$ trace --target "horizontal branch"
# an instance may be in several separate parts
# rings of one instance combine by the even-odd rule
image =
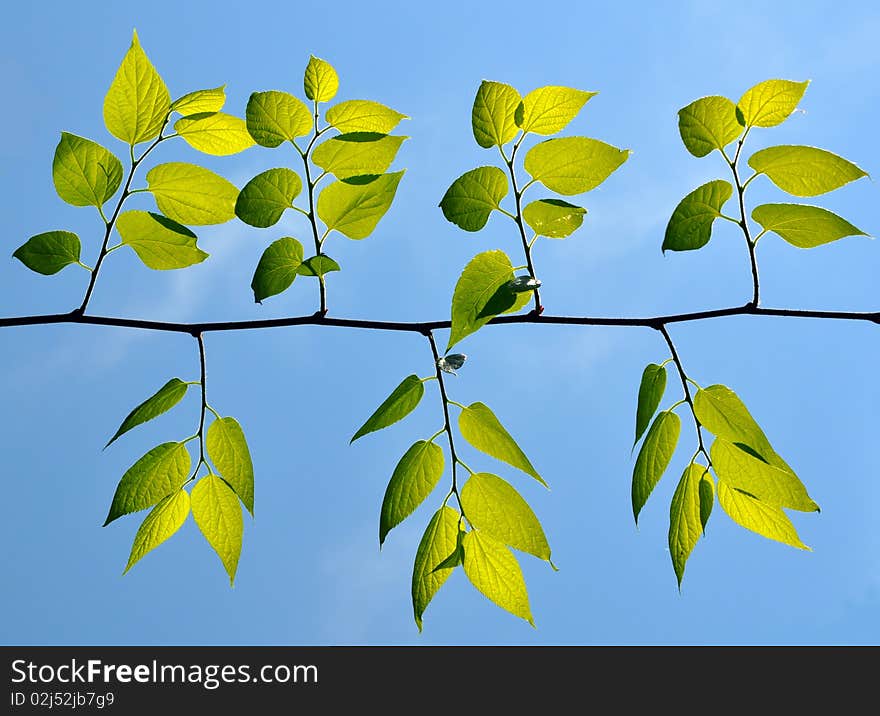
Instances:
[[[329,317],[320,313],[300,316],[254,320],[192,323],[179,323],[83,314],[74,311],[69,313],[25,316],[0,318],[0,328],[8,327],[57,324],[75,324],[98,325],[192,334],[211,332],[249,330],[307,325],[329,326],[388,331],[415,332],[425,334],[433,330],[450,328],[451,322],[447,320],[420,322],[401,322]],[[733,316],[766,316],[864,321],[880,324],[880,312],[861,312],[804,310],[758,307],[747,304],[743,306],[676,314],[645,317],[604,317],[537,315],[533,312],[520,315],[494,317],[488,324],[494,325],[509,324],[540,324],[647,327],[657,329],[664,325]]]

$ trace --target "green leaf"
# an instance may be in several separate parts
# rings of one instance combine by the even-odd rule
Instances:
[[[339,264],[332,258],[324,254],[319,254],[304,260],[297,270],[298,274],[304,276],[319,277],[331,272],[341,270]]]
[[[779,125],[794,112],[810,81],[798,82],[786,80],[774,79],[762,82],[747,90],[737,104],[737,119],[744,127],[769,127]]]
[[[711,515],[714,503],[715,495],[715,484],[710,474],[707,472],[703,474],[698,487],[700,502],[700,516],[701,526],[704,533],[706,525]]]
[[[337,73],[330,63],[311,55],[304,74],[304,91],[307,98],[319,102],[325,102],[330,100],[336,95],[339,85],[339,81]]]
[[[727,485],[748,493],[764,503],[778,507],[784,507],[806,512],[819,511],[819,507],[809,496],[805,487],[793,472],[767,463],[723,438],[717,437],[710,450],[712,465],[719,479],[726,481]]]
[[[411,446],[402,457],[395,468],[386,490],[381,508],[379,535],[380,547],[384,542],[387,534],[413,512],[435,488],[442,475],[444,467],[444,457],[442,449],[432,442],[421,440]]]
[[[235,214],[245,223],[260,228],[266,228],[278,222],[285,210],[291,208],[294,200],[302,190],[302,182],[295,172],[287,168],[273,168],[260,173],[245,184],[238,196],[235,205]]]
[[[191,492],[191,508],[194,519],[203,535],[220,558],[230,579],[230,585],[233,585],[241,550],[244,526],[238,497],[226,482],[216,475],[209,474],[197,482]]]
[[[456,179],[446,192],[439,205],[446,219],[464,230],[474,232],[484,228],[493,210],[500,210],[500,201],[508,194],[508,178],[500,168],[492,166],[483,166],[469,171]]]
[[[574,195],[589,191],[600,185],[618,168],[624,163],[630,154],[630,150],[622,150],[601,141],[585,137],[565,137],[546,140],[532,147],[525,156],[524,167],[535,181],[540,181],[549,189],[564,195]]]
[[[105,98],[103,108],[103,116],[105,124],[112,135],[131,145],[152,139],[158,136],[170,111],[171,102],[167,87],[141,47],[135,31],[131,45],[118,69]]]
[[[558,86],[545,86],[529,92],[522,100],[515,113],[516,124],[524,131],[542,135],[554,134],[565,128],[577,115],[586,102],[598,93]]]
[[[190,456],[185,444],[177,442],[167,442],[154,447],[138,460],[125,472],[116,489],[104,526],[121,516],[142,510],[154,505],[181,488],[188,480],[191,463]]]
[[[528,504],[510,484],[498,476],[487,473],[477,473],[470,476],[461,491],[462,508],[468,520],[474,528],[511,547],[548,561],[550,560],[551,551],[544,532],[536,516]]]
[[[253,466],[248,446],[241,425],[233,417],[223,417],[213,421],[207,430],[206,445],[208,456],[220,474],[236,493],[253,517],[254,511],[254,479]]]
[[[805,249],[812,248],[835,241],[848,236],[870,236],[833,212],[816,206],[797,204],[763,204],[754,208],[751,217],[766,230],[775,233],[793,246]]]
[[[723,151],[726,146],[739,137],[743,130],[736,117],[736,107],[730,99],[722,96],[708,96],[696,100],[679,111],[678,116],[679,131],[684,145],[691,154],[697,157],[704,157],[716,149]]]
[[[193,148],[203,153],[218,156],[226,156],[238,153],[254,145],[255,142],[248,131],[245,121],[237,117],[220,112],[198,114],[178,119],[174,126],[176,132]]]
[[[93,206],[100,207],[116,193],[122,181],[123,171],[121,163],[116,156],[99,144],[92,141],[63,131],[53,159],[53,182],[59,196],[66,202],[75,206]]]
[[[397,422],[405,417],[417,407],[424,393],[424,384],[417,375],[413,374],[406,377],[392,392],[357,431],[351,439],[350,444],[359,438],[369,433],[383,429]]]
[[[351,183],[340,181],[330,184],[320,193],[317,203],[317,214],[324,223],[328,230],[335,230],[352,239],[363,239],[370,235],[390,207],[403,174],[404,170],[380,175],[365,183]]]
[[[828,151],[808,146],[781,145],[767,148],[754,153],[748,161],[749,166],[757,172],[765,174],[776,186],[790,194],[801,197],[810,197],[826,193],[841,187],[868,174],[854,164],[839,156]]]
[[[118,217],[116,227],[124,243],[132,248],[147,267],[157,270],[167,270],[184,268],[204,261],[209,255],[196,246],[197,237],[186,227],[164,216],[150,212],[134,210],[125,212]]]
[[[147,173],[146,178],[149,190],[153,193],[159,210],[168,217],[182,224],[198,225],[221,224],[235,218],[235,205],[239,191],[231,182],[209,170],[193,164],[175,162],[157,165]]]
[[[118,438],[135,427],[155,418],[171,409],[180,402],[185,395],[189,386],[178,378],[172,378],[161,387],[158,391],[134,408],[126,417],[116,432],[106,444],[105,448],[111,444]]]
[[[463,539],[466,533],[459,528],[455,550],[445,559],[436,566],[432,571],[438,571],[444,569],[453,569],[458,566],[463,564],[464,558]]]
[[[684,197],[675,209],[668,223],[665,233],[662,250],[684,251],[698,249],[707,244],[711,237],[713,223],[721,214],[722,206],[732,197],[733,187],[729,182],[722,180],[714,180],[702,185]]]
[[[414,618],[420,632],[422,628],[422,618],[427,607],[436,593],[452,573],[453,568],[435,569],[442,561],[456,549],[458,537],[460,513],[447,506],[443,506],[434,514],[425,531],[416,552],[413,570],[411,591],[414,614]]]
[[[665,367],[653,363],[646,366],[641,377],[637,403],[635,439],[633,445],[637,443],[644,432],[647,428],[661,401],[665,391],[667,376]]]
[[[294,96],[284,92],[273,91],[251,93],[246,109],[246,125],[248,131],[258,145],[265,147],[274,148],[287,141],[309,134],[313,126],[314,118],[305,104]]]
[[[377,102],[366,100],[348,100],[337,104],[326,111],[326,122],[342,133],[365,132],[373,132],[383,134],[388,134],[404,119],[410,117]]]
[[[701,489],[703,477],[708,472],[705,466],[693,463],[685,469],[672,498],[670,510],[670,524],[668,536],[668,542],[674,570],[680,587],[683,579],[686,563],[692,551],[703,532],[704,523],[702,519],[704,508],[704,499]]]
[[[358,176],[382,174],[390,167],[401,145],[408,138],[403,136],[393,136],[369,132],[356,132],[339,135],[331,138],[318,145],[311,154],[314,164],[339,179],[344,179]]]
[[[515,118],[516,111],[520,104],[521,98],[517,90],[510,85],[484,80],[477,91],[472,108],[472,126],[474,137],[480,147],[487,148],[497,146],[501,147],[515,137],[519,130]]]
[[[136,533],[129,559],[123,574],[127,573],[142,557],[168,539],[181,528],[190,512],[190,496],[186,491],[181,489],[163,499],[147,516]]]
[[[801,541],[793,525],[781,508],[767,504],[748,494],[726,484],[724,480],[718,480],[718,499],[722,508],[734,522],[745,528],[769,539],[778,541],[803,550],[811,551],[811,549]]]
[[[74,232],[60,230],[41,233],[32,237],[15,251],[12,255],[23,263],[27,268],[44,275],[54,275],[70,264],[78,263],[80,259],[81,247],[79,238]]]
[[[483,402],[475,402],[463,409],[460,414],[458,423],[460,431],[465,440],[478,450],[512,466],[533,477],[546,487],[547,483],[537,472],[516,442],[499,421],[492,411]]]
[[[521,570],[515,556],[505,545],[479,530],[472,530],[465,535],[463,542],[464,556],[463,564],[465,573],[476,589],[498,606],[534,625],[531,613],[526,586]]]
[[[457,282],[452,299],[451,312],[451,329],[446,351],[467,336],[475,332],[494,317],[518,305],[517,301],[521,299],[520,307],[530,300],[531,293],[516,294],[508,284],[514,277],[513,266],[508,256],[501,250],[491,250],[477,255],[467,264]]]
[[[214,88],[199,90],[189,93],[174,101],[170,107],[170,111],[179,113],[182,117],[197,114],[220,112],[226,102],[225,85]]]
[[[558,199],[541,199],[529,203],[523,210],[523,218],[536,234],[550,238],[561,239],[570,235],[582,225],[586,209]]]
[[[632,476],[632,502],[634,518],[637,524],[639,514],[657,483],[667,469],[677,446],[680,432],[680,420],[677,414],[668,410],[659,413],[650,427],[637,457]]]
[[[260,303],[266,298],[283,292],[292,284],[297,275],[301,265],[304,253],[302,244],[296,239],[289,237],[284,237],[273,242],[263,253],[256,268],[251,284],[254,295],[255,302]]]

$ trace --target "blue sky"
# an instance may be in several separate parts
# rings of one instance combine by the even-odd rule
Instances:
[[[464,461],[479,470],[498,471],[529,500],[545,527],[559,572],[521,555],[537,629],[491,605],[457,570],[428,608],[422,635],[413,624],[409,593],[413,554],[425,525],[445,493],[439,489],[377,550],[378,509],[393,467],[412,441],[432,435],[442,421],[435,382],[407,421],[348,445],[349,436],[407,373],[431,374],[430,346],[418,335],[319,327],[207,335],[210,403],[242,422],[256,469],[256,520],[248,521],[234,589],[192,521],[122,578],[137,516],[100,528],[119,476],[154,444],[192,435],[199,407],[194,392],[174,411],[100,450],[127,411],[171,377],[198,378],[198,356],[193,338],[115,328],[67,325],[2,329],[0,429],[5,497],[0,512],[4,582],[0,642],[16,644],[869,644],[880,643],[880,546],[876,457],[878,332],[876,325],[739,316],[670,328],[688,373],[700,384],[724,383],[737,391],[822,508],[821,514],[792,514],[808,554],[737,528],[718,508],[689,562],[680,594],[666,547],[669,499],[693,447],[687,413],[674,462],[634,527],[630,505],[631,447],[637,387],[644,364],[668,357],[660,335],[640,328],[502,326],[486,328],[459,344],[470,360],[448,386],[454,400],[489,404],[553,488],[549,491],[463,445]],[[738,97],[752,84],[773,77],[812,81],[798,112],[782,126],[750,134],[751,149],[778,143],[817,145],[847,157],[872,174],[880,167],[876,138],[879,12],[864,2],[684,3],[545,3],[539,7],[489,1],[432,8],[415,3],[335,3],[332,8],[210,3],[49,3],[8,8],[0,33],[0,63],[7,101],[0,144],[7,255],[34,233],[64,227],[81,235],[87,264],[96,257],[100,240],[95,212],[64,205],[51,184],[51,157],[62,129],[125,152],[102,125],[101,103],[134,30],[174,96],[226,83],[228,111],[242,116],[250,92],[275,89],[302,95],[302,72],[311,53],[332,62],[342,78],[339,99],[372,98],[411,116],[398,130],[409,137],[393,167],[407,169],[395,203],[372,236],[358,243],[335,234],[326,249],[345,269],[329,278],[330,312],[337,316],[411,321],[448,318],[452,286],[475,253],[499,247],[518,259],[519,241],[510,222],[495,214],[483,232],[469,235],[446,222],[436,205],[453,178],[498,157],[473,143],[469,110],[481,78],[507,82],[524,91],[547,84],[599,91],[567,130],[634,150],[628,162],[597,190],[576,198],[590,210],[582,230],[563,242],[540,241],[534,255],[548,314],[650,315],[742,304],[750,295],[749,259],[734,226],[720,226],[703,251],[661,255],[665,224],[679,199],[703,182],[726,176],[718,153],[700,161],[686,152],[678,136],[676,110],[703,95]],[[91,305],[92,313],[180,321],[262,318],[313,312],[316,287],[304,281],[256,307],[249,283],[262,249],[281,234],[307,238],[306,225],[290,212],[277,227],[258,230],[236,222],[198,230],[209,260],[186,271],[152,272],[125,250],[108,257]],[[763,302],[766,306],[876,311],[880,252],[864,236],[803,252],[771,236],[759,244]],[[0,262],[0,316],[66,311],[80,304],[87,274],[72,267],[53,277],[38,276],[11,259]],[[157,150],[157,161],[192,161],[223,174],[239,187],[264,168],[294,163],[298,156],[256,147],[234,157],[212,158],[170,141]],[[816,200],[874,236],[878,233],[876,181],[865,179]],[[787,200],[765,180],[754,182],[749,202]]]

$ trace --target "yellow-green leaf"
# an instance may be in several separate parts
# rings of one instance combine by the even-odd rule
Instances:
[[[442,449],[432,442],[421,440],[411,446],[400,460],[394,470],[383,499],[380,514],[379,540],[381,546],[389,532],[415,511],[434,489],[443,473],[444,465],[444,458]]]
[[[767,504],[748,494],[726,484],[724,480],[718,479],[718,500],[722,508],[734,522],[747,529],[767,538],[807,551],[812,550],[801,541],[791,521],[781,508]]]
[[[247,182],[237,197],[234,208],[236,216],[244,222],[254,227],[265,228],[273,225],[279,221],[285,210],[291,208],[294,200],[302,190],[302,182],[295,172],[285,167],[265,170]]]
[[[713,223],[721,214],[722,206],[732,197],[733,187],[729,182],[722,180],[714,180],[702,185],[684,197],[675,209],[668,223],[665,233],[662,250],[684,251],[698,249],[707,244],[711,237]]]
[[[153,193],[158,207],[163,214],[180,223],[191,225],[205,225],[225,223],[235,217],[235,205],[239,191],[230,181],[205,168],[188,163],[174,162],[157,165],[147,173],[146,178],[149,190]]]
[[[230,579],[230,584],[233,584],[241,551],[244,526],[238,497],[226,482],[214,474],[209,474],[198,481],[192,489],[191,498],[191,508],[194,519],[203,535],[220,558]]]
[[[820,207],[798,204],[763,204],[754,208],[751,217],[766,230],[775,233],[795,247],[807,249],[830,243],[849,236],[870,236],[863,231],[833,212]]]
[[[772,79],[760,83],[747,90],[740,99],[737,105],[737,120],[745,127],[769,127],[778,125],[785,121],[797,107],[810,81],[799,82],[777,79]]]
[[[220,111],[226,102],[225,85],[214,88],[199,90],[189,93],[174,101],[170,108],[172,112],[176,112],[183,116],[206,113],[212,113]]]
[[[174,126],[176,132],[193,148],[206,154],[218,156],[234,155],[256,144],[248,131],[245,121],[237,117],[220,112],[191,115],[178,119]]]
[[[132,42],[112,82],[104,101],[103,117],[109,132],[119,139],[132,145],[158,137],[170,111],[171,102],[167,87],[141,47],[135,31]]]
[[[180,402],[185,395],[189,386],[178,378],[173,378],[168,381],[156,392],[133,409],[125,418],[116,432],[106,444],[105,448],[111,444],[119,437],[135,427],[155,418],[171,409]]]
[[[122,165],[118,158],[102,146],[90,140],[62,131],[61,139],[55,150],[52,169],[54,185],[59,196],[66,202],[76,206],[93,206],[100,207],[116,193],[122,180],[123,172]]]
[[[656,485],[666,470],[676,449],[680,432],[680,420],[677,414],[668,410],[658,414],[651,425],[637,457],[632,476],[632,503],[634,518],[637,524],[639,514]]]
[[[721,96],[708,96],[696,100],[680,110],[678,114],[678,123],[680,135],[684,144],[690,153],[697,157],[705,156],[715,149],[722,150],[741,135],[743,129],[736,117],[736,105],[728,98]]]
[[[167,270],[184,268],[204,261],[209,255],[196,246],[197,236],[186,227],[164,216],[150,212],[133,210],[125,212],[118,217],[116,227],[122,239],[122,243],[130,246],[147,267],[157,270]]]
[[[463,568],[468,578],[477,590],[498,606],[534,625],[525,582],[520,568],[515,556],[505,545],[479,530],[472,530],[465,535],[462,545],[464,552]]]
[[[477,473],[470,476],[461,490],[462,506],[468,521],[473,527],[511,547],[548,561],[550,560],[551,552],[547,539],[538,519],[532,509],[517,491],[507,482],[498,476],[487,473]]]
[[[500,209],[500,202],[508,193],[508,180],[506,175],[500,168],[493,166],[482,166],[469,171],[457,178],[447,190],[439,205],[446,219],[464,230],[473,232],[481,230],[487,223],[492,211]]]
[[[529,203],[523,210],[523,218],[533,231],[538,235],[556,239],[561,239],[570,235],[582,225],[586,209],[558,199],[541,199]]]
[[[29,269],[43,275],[52,275],[60,271],[67,266],[79,262],[81,251],[81,243],[78,236],[72,232],[59,230],[42,233],[34,236],[14,251],[13,257],[18,259]]]
[[[387,427],[397,422],[405,417],[415,409],[421,400],[424,393],[424,385],[422,381],[417,375],[413,374],[406,377],[392,392],[357,431],[351,439],[350,443],[367,434]]]
[[[166,442],[152,449],[139,459],[125,472],[116,489],[104,526],[121,516],[142,510],[152,506],[178,489],[188,481],[191,462],[190,456],[185,444],[177,442]]]
[[[330,100],[336,95],[339,85],[338,74],[329,62],[311,55],[304,74],[304,91],[307,98],[319,102],[325,102]]]
[[[665,367],[652,363],[646,366],[641,377],[637,401],[635,439],[633,445],[637,443],[648,426],[660,403],[665,391],[667,376]]]
[[[443,506],[432,517],[422,537],[416,552],[413,570],[411,591],[415,622],[421,632],[424,612],[436,593],[452,573],[454,567],[435,569],[457,548],[460,515],[457,511],[447,506]]]
[[[686,562],[703,532],[704,524],[702,518],[705,509],[704,498],[701,488],[702,481],[707,472],[707,467],[692,462],[685,470],[674,493],[670,508],[670,524],[668,536],[669,548],[674,570],[680,587],[684,574]]]
[[[408,116],[379,103],[368,100],[347,100],[339,103],[329,108],[326,113],[326,122],[342,133],[365,132],[373,132],[383,134],[388,134],[404,119],[408,119]]]
[[[511,86],[503,83],[484,80],[477,91],[472,109],[472,128],[475,139],[482,148],[489,148],[495,146],[502,146],[514,138],[519,131],[515,118],[516,111],[521,101],[518,91]]]
[[[317,214],[329,230],[335,230],[352,239],[363,239],[370,235],[392,204],[399,183],[404,173],[404,170],[373,177],[365,177],[363,182],[352,179],[335,182],[329,185],[320,193],[317,203]]]
[[[123,574],[130,570],[142,557],[168,539],[181,528],[190,512],[190,495],[184,490],[180,489],[161,500],[147,516],[136,533],[129,559]]]
[[[280,293],[287,289],[293,282],[298,274],[303,258],[304,253],[302,244],[293,237],[284,237],[273,242],[263,253],[256,268],[251,284],[254,295],[255,302],[260,303],[266,298]]]
[[[776,186],[794,196],[809,197],[826,193],[841,187],[868,174],[851,162],[833,153],[810,146],[781,145],[766,148],[754,153],[748,160],[748,165],[757,172],[765,174]]]
[[[557,86],[545,86],[529,92],[522,100],[515,113],[516,124],[524,131],[542,135],[551,135],[564,129],[577,115],[586,102],[598,93]]]
[[[601,184],[618,168],[624,163],[630,154],[630,150],[622,150],[595,139],[584,137],[565,137],[546,140],[532,147],[525,156],[524,167],[534,180],[542,183],[549,189],[564,195],[574,195],[589,191]]]
[[[481,402],[475,402],[461,410],[458,423],[461,434],[473,447],[528,474],[547,487],[547,484],[538,473],[519,446],[488,407]]]
[[[225,417],[214,420],[209,426],[206,437],[206,447],[208,456],[220,474],[236,493],[250,513],[254,515],[254,473],[250,452],[242,429],[239,423],[232,417]]]
[[[293,95],[278,91],[268,91],[251,93],[246,110],[246,124],[248,132],[259,145],[271,148],[278,146],[282,143],[309,134],[313,126],[314,118],[304,103]]]
[[[368,132],[353,132],[332,137],[318,145],[311,154],[314,164],[339,179],[344,179],[357,176],[382,174],[390,167],[401,145],[408,138],[403,136],[393,136]]]

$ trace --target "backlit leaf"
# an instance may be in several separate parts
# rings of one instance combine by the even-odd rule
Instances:
[[[42,233],[32,237],[24,244],[15,250],[13,257],[19,259],[27,268],[44,275],[53,275],[69,265],[80,261],[81,244],[78,236],[73,232],[57,230]]]
[[[481,402],[475,402],[461,410],[458,423],[460,431],[465,440],[476,449],[516,468],[531,476],[547,487],[547,484],[534,468],[519,446],[488,407]]]
[[[835,241],[848,236],[867,236],[869,235],[836,214],[821,207],[798,204],[763,204],[754,208],[751,217],[766,230],[775,233],[792,245],[799,248],[812,248]]]
[[[56,148],[53,160],[53,182],[59,196],[66,202],[76,206],[93,206],[100,207],[116,193],[122,180],[123,172],[122,166],[118,158],[102,146],[90,140],[62,131],[61,139]]]
[[[204,261],[209,255],[196,246],[197,237],[186,227],[164,216],[150,212],[134,210],[125,212],[118,217],[116,227],[124,244],[131,246],[146,266],[156,270],[167,270],[184,268]]]
[[[500,201],[508,194],[508,178],[500,168],[492,166],[484,166],[469,171],[456,179],[446,192],[439,205],[446,219],[467,231],[474,232],[484,228],[493,210],[500,210]]]
[[[662,247],[663,253],[667,250],[680,251],[698,249],[707,244],[711,237],[713,223],[721,214],[722,206],[732,197],[733,187],[729,182],[722,180],[714,180],[702,185],[684,197],[675,209],[667,225]]]
[[[206,154],[218,156],[234,155],[256,144],[248,131],[245,121],[237,117],[220,112],[191,115],[178,119],[174,126],[176,132],[193,148]]]
[[[225,85],[214,88],[199,90],[189,93],[174,101],[170,108],[172,112],[176,112],[183,116],[198,114],[219,112],[223,107],[226,100]]]
[[[463,539],[464,558],[463,565],[465,573],[473,585],[485,596],[498,606],[534,625],[523,575],[515,556],[504,544],[481,531],[471,530]]]
[[[351,439],[350,443],[367,434],[387,427],[397,422],[405,417],[417,407],[424,393],[424,385],[417,375],[413,374],[406,377],[392,392],[357,431]]]
[[[293,201],[302,190],[302,183],[297,173],[285,167],[270,169],[260,173],[245,184],[238,196],[234,207],[236,216],[247,224],[260,228],[265,228],[273,225],[279,221],[285,210],[291,208]]]
[[[304,260],[297,270],[298,274],[304,276],[319,277],[331,272],[341,270],[339,264],[332,258],[324,254],[320,254]]]
[[[737,118],[743,126],[769,127],[778,125],[785,121],[797,107],[810,81],[799,82],[777,79],[772,79],[760,83],[747,90],[737,104]]]
[[[421,440],[411,446],[402,457],[395,468],[385,493],[381,507],[379,535],[380,546],[383,544],[388,533],[416,510],[436,486],[442,475],[444,467],[444,458],[442,449],[432,442]]]
[[[279,294],[288,288],[293,282],[297,275],[303,259],[303,245],[297,240],[290,237],[284,237],[271,243],[263,253],[256,268],[251,285],[256,303],[260,303],[267,297]]]
[[[212,422],[207,431],[205,443],[208,455],[220,474],[236,493],[250,513],[254,515],[254,477],[253,466],[248,446],[241,425],[233,417],[223,417]]]
[[[767,504],[748,494],[726,484],[725,480],[718,480],[718,499],[722,508],[734,522],[745,528],[769,539],[781,542],[800,549],[811,551],[800,539],[791,521],[781,508]]]
[[[148,172],[146,176],[149,190],[153,193],[158,207],[163,214],[180,223],[191,225],[204,225],[225,223],[235,217],[235,205],[239,191],[231,182],[209,170],[193,164],[175,162],[157,165]]]
[[[665,367],[652,363],[646,366],[641,377],[637,403],[635,439],[633,445],[637,443],[648,426],[658,407],[665,391],[667,376]]]
[[[167,442],[154,447],[139,459],[125,472],[116,489],[104,526],[121,516],[142,510],[157,504],[163,499],[179,489],[188,480],[191,463],[190,455],[184,444],[177,442]]]
[[[339,103],[329,108],[326,113],[326,122],[342,133],[369,132],[388,134],[404,119],[408,119],[408,116],[379,103],[368,100],[347,100]]]
[[[545,535],[540,523],[529,505],[510,484],[498,476],[487,473],[477,473],[470,476],[461,490],[462,506],[467,519],[473,527],[509,546],[544,560],[550,560],[551,551]]]
[[[422,628],[422,620],[425,610],[436,593],[452,573],[454,568],[434,569],[456,549],[459,530],[460,515],[456,510],[444,505],[434,514],[425,531],[416,552],[413,571],[411,591],[415,621],[420,632]]]
[[[708,96],[696,100],[680,110],[678,114],[678,123],[680,135],[684,144],[690,153],[697,157],[704,157],[716,149],[722,150],[742,134],[743,128],[736,118],[736,105],[728,98],[721,96]]]
[[[516,124],[524,131],[542,135],[554,134],[565,128],[577,115],[586,102],[598,93],[558,86],[544,86],[529,92],[522,100],[515,113]]]
[[[135,427],[155,418],[171,409],[180,402],[185,395],[189,386],[178,378],[172,378],[161,387],[158,391],[134,408],[126,417],[116,432],[107,443],[105,447],[109,446],[119,437]]]
[[[701,492],[701,482],[708,469],[704,465],[690,464],[685,470],[676,489],[671,502],[668,541],[671,558],[679,586],[682,582],[687,560],[703,532],[702,516],[704,507]]]
[[[136,533],[129,559],[123,574],[128,571],[144,556],[176,533],[186,520],[190,511],[190,496],[186,491],[181,489],[163,499],[147,516]]]
[[[794,196],[809,197],[826,193],[841,187],[868,174],[854,164],[839,156],[825,150],[807,146],[781,145],[766,148],[754,153],[748,160],[748,165],[757,172],[765,174],[776,186]]]
[[[103,108],[103,116],[105,124],[112,135],[131,145],[152,139],[158,136],[170,111],[171,102],[167,87],[141,47],[134,31],[131,45],[118,69],[105,98]]]
[[[338,91],[339,81],[337,73],[330,63],[311,55],[304,74],[304,91],[307,98],[319,102],[326,102],[332,99]]]
[[[390,207],[404,171],[399,171],[380,175],[365,183],[350,183],[343,181],[334,182],[323,189],[318,198],[316,211],[328,230],[335,230],[352,239],[363,239],[370,235]]]
[[[637,524],[639,514],[656,485],[666,470],[676,449],[680,432],[680,420],[677,414],[668,410],[660,413],[651,424],[636,460],[632,478],[632,502],[634,518]]]
[[[515,137],[519,130],[515,120],[515,113],[521,102],[519,92],[508,84],[483,80],[477,91],[472,109],[472,128],[476,142],[482,147],[502,146]]]
[[[366,175],[375,175],[384,173],[391,165],[402,143],[407,137],[365,132],[355,132],[332,137],[317,146],[312,153],[312,159],[316,166],[340,179]]]
[[[542,199],[531,202],[523,208],[523,218],[536,234],[550,238],[561,239],[570,235],[582,225],[586,209],[558,199]]]
[[[525,156],[524,167],[534,180],[542,183],[549,189],[564,195],[574,195],[589,191],[600,185],[618,168],[624,163],[630,154],[630,150],[622,150],[595,139],[584,137],[565,137],[546,140],[532,147]]]
[[[198,481],[192,489],[191,498],[191,508],[194,519],[203,535],[220,558],[230,579],[230,584],[233,584],[241,551],[244,526],[238,497],[225,481],[213,474],[209,474]]]
[[[305,104],[293,95],[278,91],[268,91],[251,93],[246,110],[246,124],[248,132],[259,145],[271,148],[276,147],[284,142],[309,134],[313,126],[314,118]]]

